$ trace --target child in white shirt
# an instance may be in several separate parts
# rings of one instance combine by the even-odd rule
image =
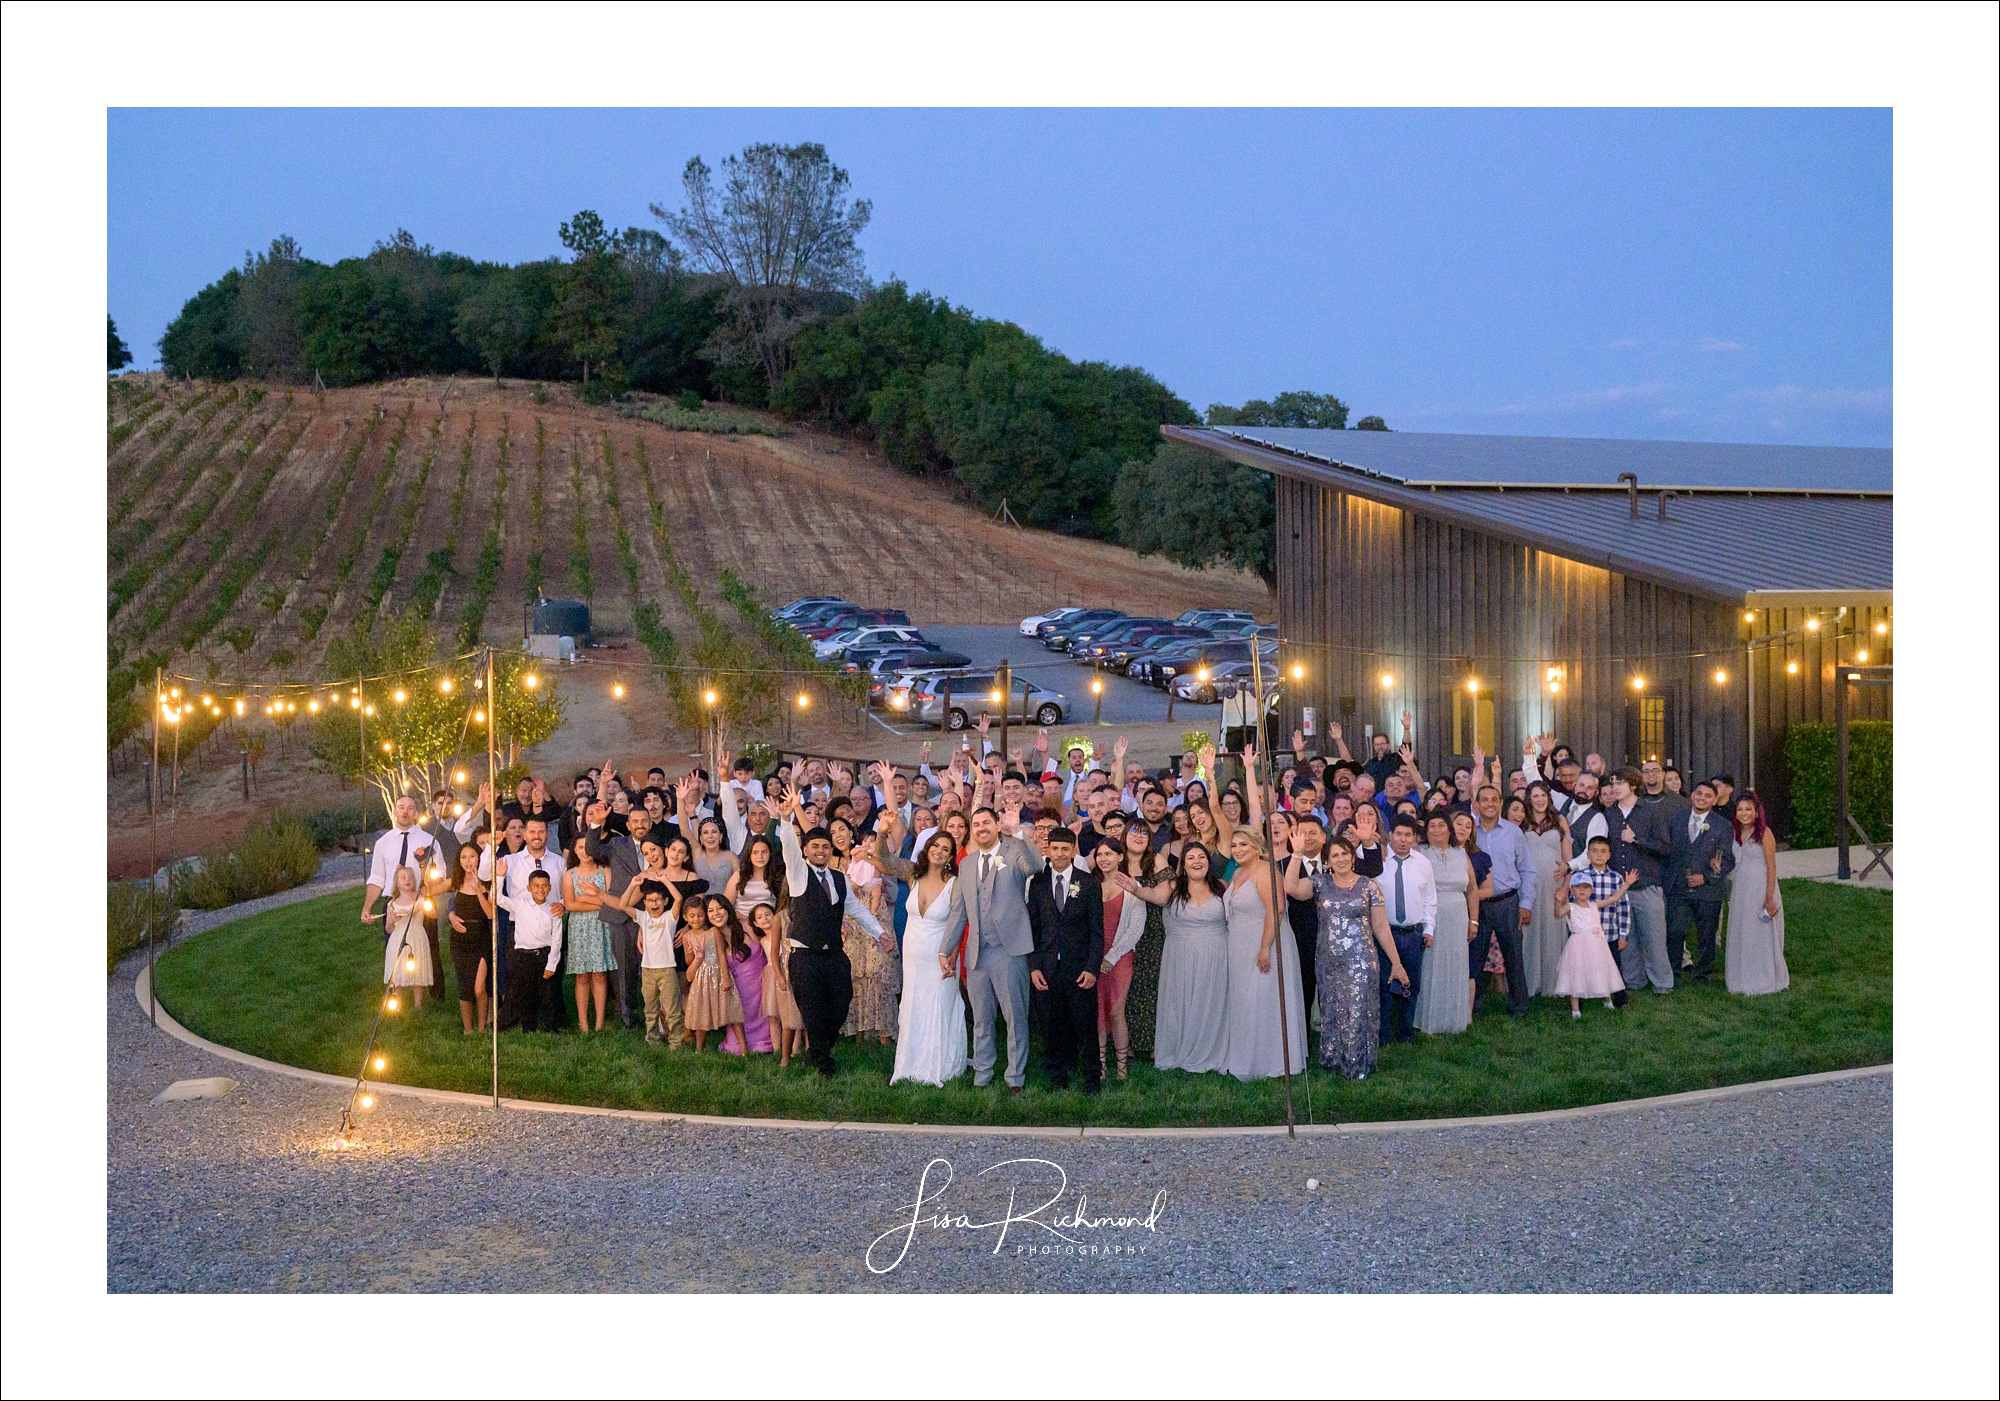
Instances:
[[[686,1037],[675,958],[675,942],[680,902],[679,892],[669,883],[640,878],[623,897],[606,896],[606,902],[631,913],[637,925],[644,1010],[645,1037],[648,1043],[666,1042],[671,1048],[678,1048]]]

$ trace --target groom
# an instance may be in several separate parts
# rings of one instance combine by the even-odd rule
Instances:
[[[974,1085],[981,1088],[991,1083],[997,1059],[996,1011],[1006,1023],[1008,1050],[1005,1078],[1010,1093],[1017,1094],[1024,1088],[1029,1044],[1029,958],[1036,949],[1027,901],[1027,882],[1047,864],[1031,844],[1020,839],[1018,813],[1009,813],[1003,821],[988,807],[973,812],[970,825],[973,848],[960,866],[947,916],[947,929],[969,926],[963,966],[966,986],[974,1011]],[[878,839],[878,865],[892,877],[915,882],[911,864],[889,854],[901,841],[900,822],[889,814],[885,839]]]

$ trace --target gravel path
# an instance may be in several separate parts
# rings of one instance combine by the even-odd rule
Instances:
[[[1536,1124],[1316,1137],[1100,1138],[746,1129],[445,1105],[385,1096],[350,1148],[332,1146],[344,1093],[234,1064],[150,1030],[132,995],[139,957],[108,979],[108,1283],[113,1292],[429,1290],[1398,1291],[1890,1291],[1892,1078],[1888,1074],[1657,1109]],[[219,1075],[243,1082],[222,1099],[150,1103],[173,1080]],[[909,1231],[919,1184],[932,1160],[926,1221]],[[322,882],[259,905],[325,893]],[[1030,1210],[1066,1186],[1054,1208]]]

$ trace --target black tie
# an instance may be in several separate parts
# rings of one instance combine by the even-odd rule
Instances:
[[[828,904],[831,906],[837,903],[834,886],[829,872],[822,868],[821,874],[823,887]]]
[[[1056,887],[1056,901],[1059,912],[1063,910],[1066,904],[1067,884],[1067,876],[1057,876]]]
[[[399,867],[407,864],[409,848],[410,833],[406,830],[402,836],[401,852],[398,863]]]

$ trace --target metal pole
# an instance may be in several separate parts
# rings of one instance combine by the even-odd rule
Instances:
[[[1263,838],[1266,850],[1266,862],[1271,874],[1272,907],[1277,921],[1278,936],[1274,941],[1274,967],[1278,993],[1284,1077],[1287,1137],[1295,1137],[1295,1119],[1291,1083],[1292,1068],[1289,1053],[1288,1005],[1284,993],[1284,969],[1283,946],[1289,928],[1287,908],[1281,894],[1276,860],[1273,851],[1273,811],[1275,803],[1265,805]],[[1259,740],[1263,738],[1261,733],[1264,710],[1264,694],[1261,658],[1253,656]],[[1261,783],[1256,764],[1246,765],[1246,775],[1253,786]],[[1263,759],[1263,744],[1255,746],[1258,759]]]
[[[1837,637],[1834,641],[1835,665],[1836,811],[1835,816],[1838,849],[1837,879],[1844,881],[1851,879],[1849,808],[1850,797],[1849,790],[1848,676],[1839,661],[1839,645]]]
[[[493,1108],[499,1109],[499,959],[500,955],[498,894],[501,888],[499,829],[497,825],[497,759],[495,740],[493,688],[494,680],[493,647],[487,646],[486,687],[488,782],[488,830],[491,835],[492,869],[493,874],[489,894],[495,897],[496,909],[489,923],[492,950],[487,983],[492,1045],[491,1058]]]
[[[359,745],[360,810],[361,830],[357,837],[357,848],[365,858],[370,852],[364,846],[368,825],[367,765],[368,761],[365,720],[365,696],[363,692],[364,677],[357,677],[354,700],[359,730]]]
[[[1747,774],[1745,787],[1753,792],[1756,787],[1755,773],[1756,755],[1756,745],[1754,699],[1756,673],[1754,639],[1745,643],[1746,727]]]
[[[1012,698],[1011,681],[1011,665],[1007,659],[1002,659],[997,679],[1001,696],[1000,705],[1000,754],[1004,776],[1009,758],[1008,747],[1008,732]]]
[[[156,666],[155,702],[153,710],[152,795],[149,835],[149,888],[147,934],[149,1024],[157,1029],[157,1003],[154,974],[155,963],[154,932],[159,921],[158,860],[158,822],[159,792],[158,773],[161,712],[164,702],[163,669]]]

